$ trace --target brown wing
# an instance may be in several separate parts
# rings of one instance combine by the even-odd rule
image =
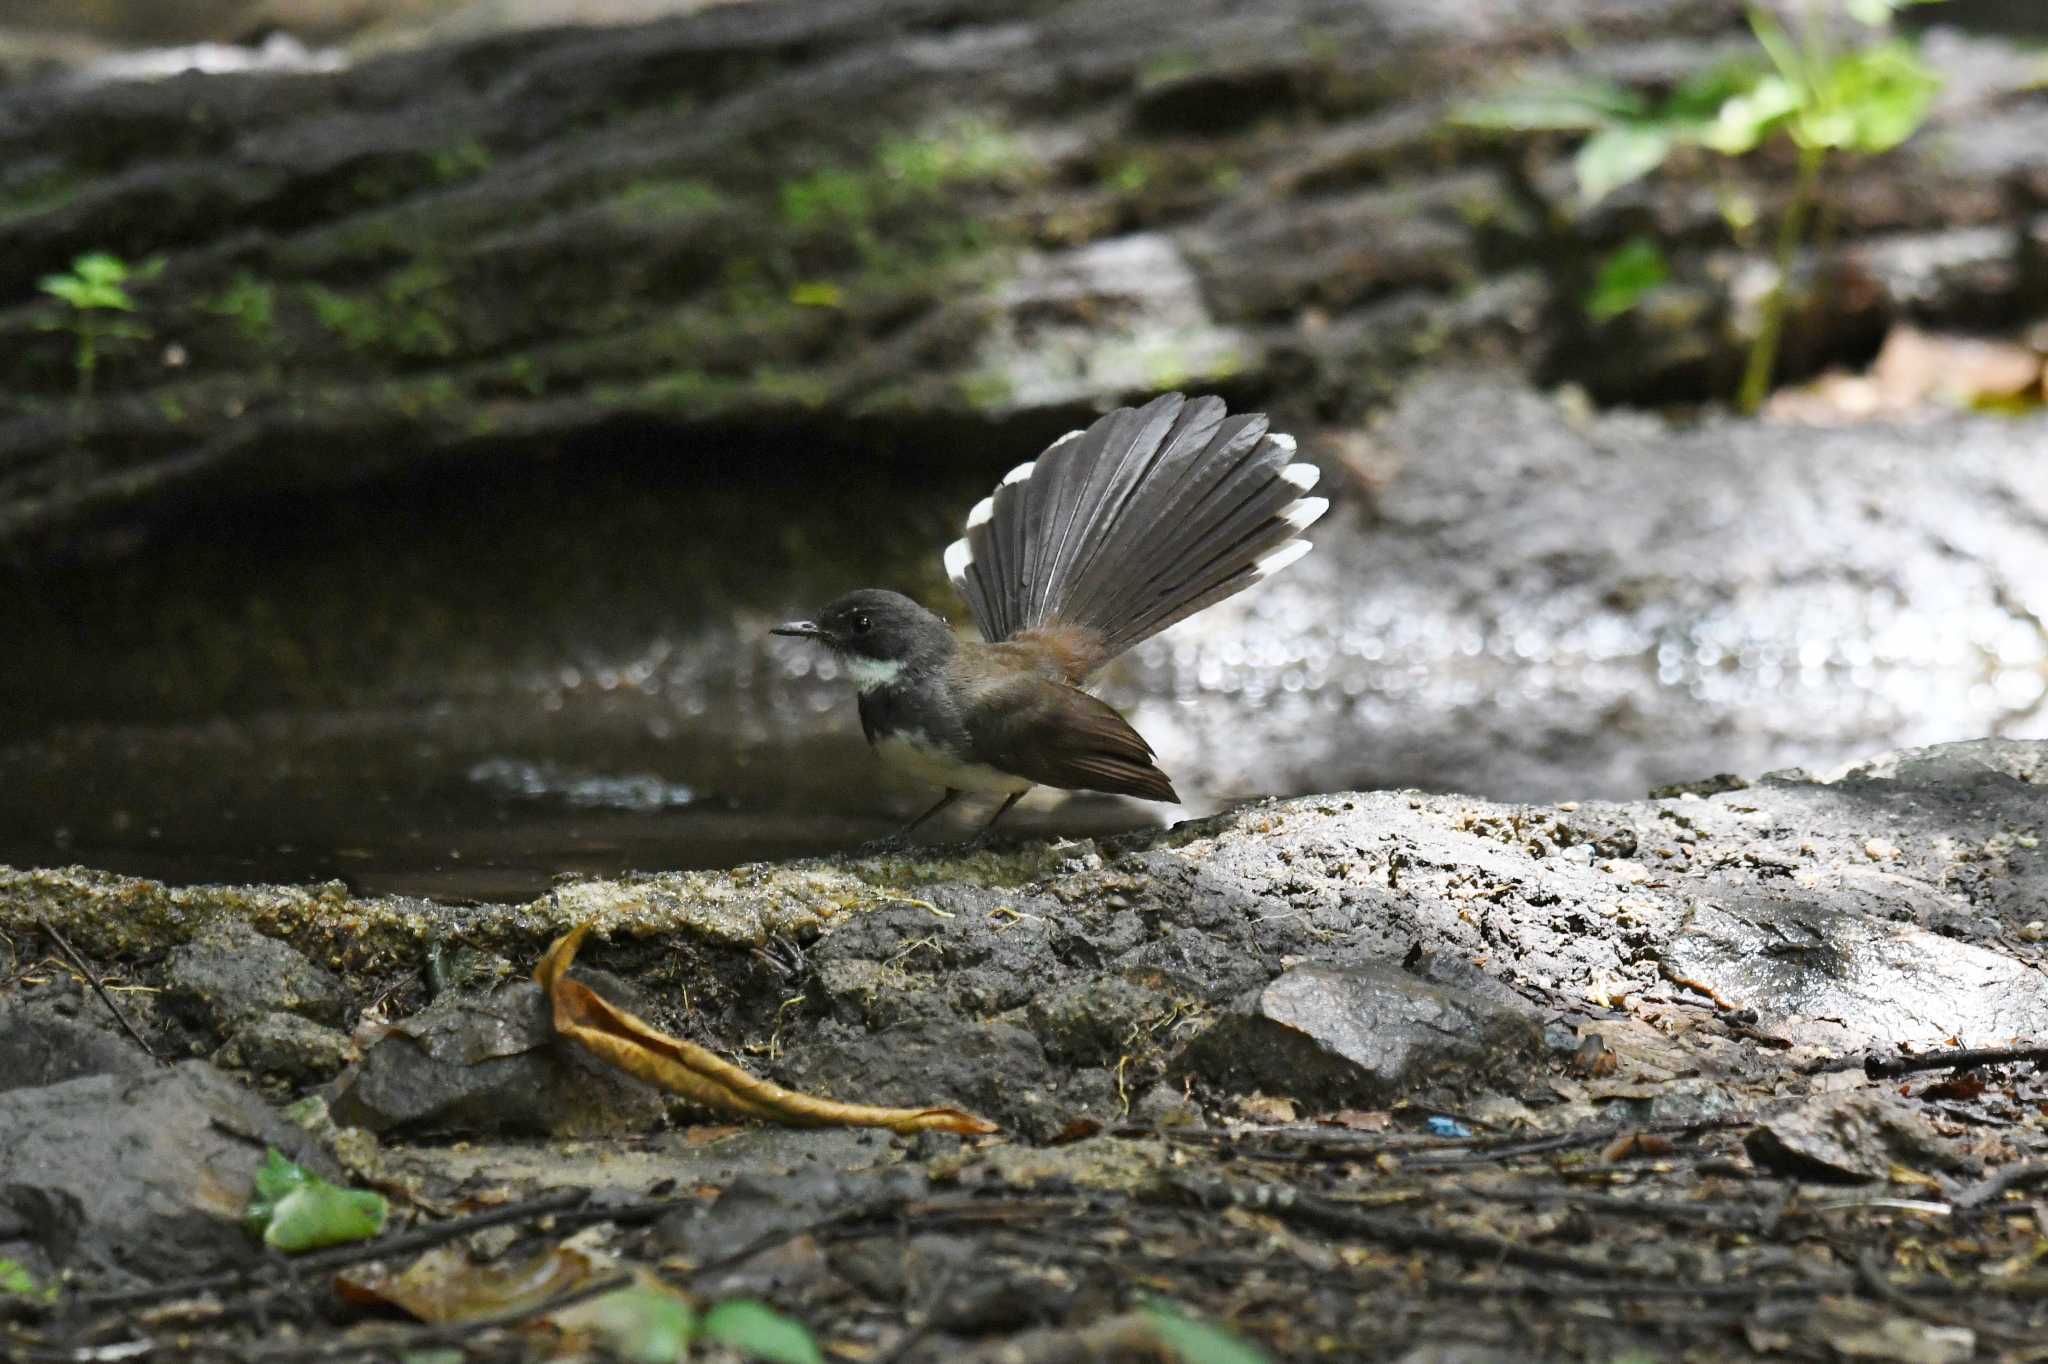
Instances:
[[[978,704],[967,706],[964,720],[977,760],[1048,786],[1122,794],[1179,803],[1170,781],[1153,763],[1151,747],[1113,708],[1084,692],[1041,675],[1011,675],[970,683]]]

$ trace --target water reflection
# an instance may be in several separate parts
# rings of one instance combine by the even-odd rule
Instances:
[[[862,582],[921,588],[958,618],[965,614],[937,591],[936,550],[985,480],[972,468],[886,480],[850,476],[763,531],[769,488],[560,471],[475,516],[471,489],[411,495],[374,508],[381,539],[296,527],[260,555],[213,537],[171,567],[21,586],[7,599],[23,644],[0,701],[44,723],[0,749],[0,861],[71,861],[180,879],[345,879],[362,888],[516,899],[563,872],[722,864],[845,846],[887,831],[932,794],[885,778],[865,752],[848,686],[831,656],[765,635],[766,626]],[[1318,526],[1318,551],[1254,593],[1194,618],[1111,666],[1102,688],[1154,745],[1193,813],[1255,795],[1406,784],[1524,800],[1637,796],[1650,786],[1725,771],[1834,767],[1892,747],[1988,734],[2048,738],[2048,573],[2027,521],[1936,506],[1939,534],[1913,522],[1926,492],[1873,480],[1867,508],[1801,512],[1695,491],[1692,511],[1671,511],[1660,467],[1620,468],[1593,494],[1565,483],[1491,521],[1415,478],[1422,511],[1389,500],[1369,523],[1355,498]],[[1038,793],[1012,817],[1018,830],[1103,831],[1181,815],[1162,806]],[[1563,440],[1538,411],[1503,419],[1525,449]],[[1599,518],[1634,524],[1605,502],[1657,512],[1627,539]],[[2026,439],[1978,424],[1979,445]]]

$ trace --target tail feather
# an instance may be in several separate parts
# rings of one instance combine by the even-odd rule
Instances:
[[[1306,552],[1309,542],[1294,538],[1327,509],[1326,499],[1302,496],[1315,485],[1315,466],[1290,462],[1295,443],[1269,431],[1262,413],[1227,417],[1221,400],[1170,394],[1137,409],[1119,409],[1056,442],[1030,464],[1020,465],[969,514],[966,536],[946,550],[946,567],[986,638],[997,642],[1046,625],[1076,626],[1101,640],[1098,661],[1107,659],[1187,616],[1250,586]]]

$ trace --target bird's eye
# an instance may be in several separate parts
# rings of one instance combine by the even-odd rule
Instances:
[[[855,614],[852,620],[852,628],[855,634],[864,634],[869,631],[871,624],[870,618],[866,613]]]

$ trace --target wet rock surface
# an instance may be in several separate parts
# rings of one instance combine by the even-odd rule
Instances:
[[[366,1050],[360,1065],[342,1078],[330,1106],[336,1122],[377,1133],[471,1131],[511,1135],[591,1136],[642,1131],[661,1122],[665,1106],[657,1091],[595,1061],[555,1037],[546,1000],[537,986],[522,981],[485,998],[455,997],[440,1001],[391,1028]]]
[[[1744,196],[1768,224],[1792,189],[1786,157],[1671,168],[1587,210],[1570,187],[1570,137],[1498,143],[1446,122],[1454,103],[1508,77],[1601,71],[1649,94],[1750,45],[1739,0],[1560,7],[1143,3],[1121,7],[872,0],[843,9],[763,1],[630,29],[541,32],[404,53],[324,75],[14,90],[0,107],[0,316],[12,382],[0,390],[0,632],[22,642],[0,692],[35,738],[0,747],[0,857],[183,880],[347,878],[354,889],[524,900],[558,872],[717,865],[856,845],[928,797],[877,782],[834,671],[762,643],[761,626],[862,582],[907,587],[957,615],[935,555],[994,477],[1103,405],[1168,385],[1214,388],[1294,429],[1340,503],[1316,553],[1251,601],[1159,642],[1106,679],[1202,814],[1242,795],[1412,784],[1511,799],[1622,797],[1711,770],[1814,766],[1972,733],[2042,737],[2041,512],[2027,465],[2042,423],[1948,416],[1835,433],[1586,413],[1583,397],[1654,404],[1724,399],[1754,320],[1755,247],[1716,207]],[[1924,135],[1827,178],[1838,242],[1804,264],[1787,371],[1865,358],[1890,324],[2015,331],[2043,308],[2044,96],[2029,54],[1955,2],[1918,11],[1944,94]],[[90,404],[35,280],[92,248],[169,261],[137,303],[151,341],[103,356]],[[1653,308],[1596,328],[1580,306],[1591,273],[1618,243],[1652,228],[1674,260]],[[1018,828],[1113,832],[1149,818],[1126,807],[1024,808]],[[815,494],[797,509],[778,490],[798,470]]]
[[[587,882],[506,910],[267,888],[163,888],[75,871],[10,873],[0,883],[0,933],[48,920],[90,957],[154,980],[184,941],[236,920],[340,972],[344,1012],[383,1030],[331,1092],[326,1133],[360,1178],[408,1191],[417,1210],[586,1188],[609,1253],[664,1266],[712,1295],[763,1295],[832,1339],[891,1347],[914,1311],[927,1334],[907,1358],[1126,1338],[1132,1284],[1159,1285],[1291,1358],[1327,1338],[1366,1358],[1476,1343],[1527,1351],[1532,1329],[1546,1356],[1600,1359],[1682,1340],[1737,1358],[1767,1358],[1819,1326],[1755,1304],[1830,1298],[1881,1335],[1896,1317],[1863,1261],[1927,1294],[1908,1241],[1921,1227],[1845,1197],[1970,1213],[1979,1252],[1944,1251],[1979,1301],[1976,1329],[2016,1338],[2048,1324],[1991,1266],[2033,1244],[2027,1170],[2048,1154],[2042,1073],[2024,1062],[1865,1080],[1863,1058],[2025,1042],[2044,1012],[2042,918],[2042,744],[1987,740],[1893,754],[1825,782],[1793,772],[1640,802],[1519,806],[1409,792],[1356,793],[1254,805],[1154,835]],[[714,1047],[778,1081],[852,1101],[968,1106],[1003,1125],[996,1139],[676,1127],[690,1116],[550,1036],[540,991],[525,982],[424,997],[420,957],[437,941],[444,975],[486,984],[583,919],[592,983],[662,1029]],[[0,1252],[21,1244],[40,1274],[74,1252],[35,1228],[98,1226],[35,1167],[8,1167]],[[1536,1293],[1671,1304],[1705,1282],[1719,1314],[1600,1320],[1470,1310]],[[23,1113],[113,1106],[118,1088],[172,1084],[156,1076],[75,1079],[0,1094]],[[134,1177],[220,1183],[145,1145]],[[272,1111],[208,1067],[162,1073],[235,1094],[261,1120]],[[1224,1265],[1234,1285],[1257,1263],[1273,1275],[1239,1293],[1186,1268]],[[399,1349],[409,1329],[366,1317],[347,1329]],[[190,1130],[220,1105],[188,1097],[163,1132]],[[142,1016],[152,1032],[187,1026],[170,1011]],[[194,1253],[232,1264],[232,1237]],[[236,1143],[244,1179],[260,1143]]]
[[[1326,1103],[1333,1101],[1368,1106],[1419,1096],[1447,1077],[1500,1084],[1513,1081],[1543,1054],[1543,1038],[1530,1009],[1514,1010],[1462,991],[1417,980],[1392,967],[1298,967],[1228,1006],[1226,1014],[1190,1041],[1175,1067],[1226,1092],[1259,1091]]]
[[[253,1189],[252,1176],[267,1147],[275,1147],[331,1175],[335,1166],[267,1104],[204,1062],[186,1062],[139,1076],[93,1075],[0,1094],[0,1251],[22,1257],[40,1282],[68,1270],[99,1286],[206,1274],[252,1262],[262,1250],[241,1223]]]
[[[169,1001],[216,1028],[226,1029],[248,1018],[269,1013],[295,1014],[317,1023],[339,1024],[343,1010],[342,982],[288,945],[265,936],[243,922],[222,920],[174,951],[166,965],[166,990]]]

